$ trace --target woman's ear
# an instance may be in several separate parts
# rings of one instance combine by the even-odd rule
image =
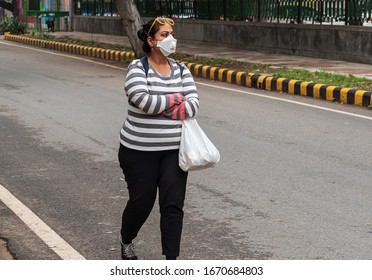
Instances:
[[[152,49],[154,47],[154,43],[152,38],[150,37],[148,37],[147,40],[147,42]]]

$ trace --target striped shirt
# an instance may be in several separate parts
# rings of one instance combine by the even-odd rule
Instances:
[[[170,75],[160,75],[149,65],[147,77],[143,66],[139,59],[132,61],[129,66],[124,86],[129,103],[127,117],[122,127],[120,134],[120,143],[125,146],[132,149],[144,151],[157,151],[179,149],[182,124],[181,120],[174,120],[162,115],[162,112],[172,107],[177,94],[181,93],[185,103],[186,115],[187,118],[195,117],[199,108],[199,100],[197,91],[194,80],[188,68],[182,64],[183,72],[181,77],[180,69],[176,62],[172,59],[168,58],[171,68]]]

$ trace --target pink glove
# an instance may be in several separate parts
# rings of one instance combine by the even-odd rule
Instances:
[[[169,118],[176,120],[184,120],[186,119],[186,115],[185,102],[180,103],[182,104],[177,104],[172,107],[168,109],[163,112],[163,115]]]
[[[169,109],[170,108],[177,104],[181,104],[183,102],[183,98],[184,98],[182,94],[180,93],[175,93],[173,94],[168,94],[170,103],[169,105]]]

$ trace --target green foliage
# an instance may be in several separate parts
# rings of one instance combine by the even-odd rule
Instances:
[[[216,66],[233,70],[260,74],[280,78],[284,78],[302,81],[305,82],[311,82],[333,86],[337,86],[347,88],[351,88],[372,91],[372,80],[365,78],[353,76],[354,75],[341,74],[323,71],[310,71],[302,69],[298,69],[279,66],[274,66],[267,64],[261,64],[245,62],[222,58],[206,57],[202,57],[180,54],[176,54],[172,57],[178,60],[189,62],[193,62],[211,66]]]
[[[26,31],[26,23],[23,22],[22,19],[13,17],[8,15],[6,15],[0,23],[0,28],[1,28],[3,32],[10,32],[10,33],[15,35],[20,34],[24,34]]]
[[[194,62],[206,65],[216,66],[233,70],[254,73],[280,78],[284,78],[303,81],[304,82],[312,82],[320,84],[365,90],[372,91],[372,80],[366,78],[358,77],[351,75],[341,74],[322,71],[307,71],[309,70],[291,68],[278,66],[274,66],[267,64],[250,63],[228,59],[208,57],[199,57],[188,55],[176,54],[172,57],[178,60],[189,62]]]
[[[272,74],[272,76],[297,80],[309,82],[313,82],[333,86],[338,86],[348,88],[362,89],[370,91],[372,90],[372,81],[366,78],[357,77],[352,75],[346,75],[321,71],[312,72],[307,70],[288,68],[283,68],[278,71]]]
[[[8,26],[10,26],[10,24],[12,17],[8,16],[10,15],[5,15],[5,16],[0,22],[0,29],[4,32],[8,32]]]
[[[57,38],[56,37],[55,41],[63,42],[69,44],[75,44],[84,46],[89,47],[94,47],[99,48],[116,50],[123,51],[132,51],[132,49],[130,48],[125,47],[121,45],[110,44],[110,43],[97,42],[92,39],[93,40],[84,40],[74,39],[67,36],[62,36]]]
[[[46,40],[53,40],[55,37],[49,33],[45,32],[43,32],[31,31],[30,35],[35,38],[37,39]]]

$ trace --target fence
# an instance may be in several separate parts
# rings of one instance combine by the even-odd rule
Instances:
[[[68,18],[70,14],[64,5],[55,5],[57,4],[50,6],[49,5],[48,10],[38,10],[36,6],[29,6],[33,10],[28,10],[24,12],[26,22],[29,30],[40,31],[68,31]]]
[[[75,7],[75,14],[77,15],[90,16],[118,16],[116,5],[114,0],[83,0],[81,1],[77,1]]]
[[[33,30],[42,31],[48,31],[46,30],[55,31],[65,30],[68,25],[66,22],[66,17],[69,17],[70,13],[70,0],[27,0],[27,5],[23,5],[23,14],[29,29]]]
[[[136,4],[141,16],[146,17],[163,16],[175,18],[186,18],[216,20],[249,21],[287,22],[308,23],[327,23],[341,22],[345,24],[362,25],[363,22],[371,20],[372,16],[372,0],[133,0]],[[75,6],[75,15],[98,16],[118,16],[116,6],[114,0],[80,0]]]

